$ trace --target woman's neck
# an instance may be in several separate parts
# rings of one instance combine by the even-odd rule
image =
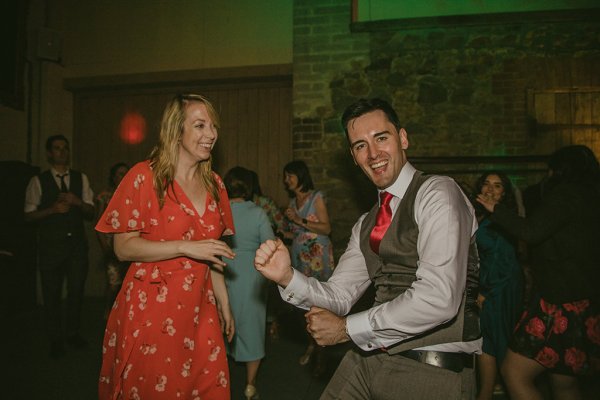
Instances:
[[[306,200],[309,196],[311,192],[312,191],[301,192],[303,191],[298,191],[295,193],[296,197],[297,207],[300,208],[304,204]]]

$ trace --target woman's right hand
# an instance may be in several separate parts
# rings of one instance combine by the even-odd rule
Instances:
[[[225,257],[231,259],[235,258],[235,254],[225,242],[215,239],[205,239],[207,240],[191,241],[184,241],[181,248],[183,253],[187,257],[198,260],[203,260],[211,262],[225,267],[226,263],[219,257]]]
[[[300,224],[298,223],[301,222],[301,219],[297,213],[293,208],[289,207],[285,210],[285,212],[284,213],[287,219],[296,224]]]
[[[499,203],[492,198],[492,197],[484,195],[485,194],[480,194],[476,196],[476,201],[482,205],[488,212],[493,213],[495,206]]]

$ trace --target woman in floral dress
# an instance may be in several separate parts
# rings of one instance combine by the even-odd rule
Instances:
[[[219,237],[233,234],[233,223],[228,198],[222,181],[211,169],[211,151],[217,139],[218,117],[213,107],[204,97],[197,95],[178,95],[168,103],[163,115],[159,143],[148,160],[135,165],[124,178],[96,226],[97,231],[114,234],[114,249],[119,260],[133,260],[109,316],[103,344],[103,361],[100,374],[99,400],[114,399],[230,399],[229,376],[222,332],[231,340],[234,330],[222,269],[225,264],[220,257],[232,258],[235,254]]]
[[[305,275],[314,277],[322,281],[326,281],[330,277],[334,267],[333,251],[329,235],[331,228],[324,196],[322,192],[315,190],[308,168],[303,161],[292,161],[284,166],[284,184],[291,198],[289,206],[284,212],[288,222],[288,232],[286,236],[293,238],[291,251],[292,265]],[[309,334],[309,344],[304,355],[300,357],[299,362],[302,366],[308,364],[313,354],[317,350],[317,360],[318,364],[315,373],[318,374],[323,366],[320,349]]]

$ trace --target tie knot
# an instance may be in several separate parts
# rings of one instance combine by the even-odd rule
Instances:
[[[56,178],[57,177],[61,179],[63,179],[69,174],[67,173],[63,174],[56,174]]]
[[[380,191],[380,205],[383,206],[389,205],[390,202],[393,197],[394,196],[390,193],[386,191],[382,191],[381,193]]]

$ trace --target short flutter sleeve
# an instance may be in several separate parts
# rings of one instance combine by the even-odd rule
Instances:
[[[224,226],[224,230],[221,236],[229,236],[235,234],[235,230],[234,226],[232,213],[230,204],[227,192],[224,184],[221,178],[217,174],[213,172],[213,176],[215,180],[218,190],[219,194],[219,198],[218,207]]]
[[[107,233],[121,233],[137,231],[144,233],[148,233],[153,222],[157,220],[154,214],[159,210],[158,203],[153,184],[153,174],[148,161],[144,161],[137,164],[130,169],[119,185],[95,227],[96,231]]]

